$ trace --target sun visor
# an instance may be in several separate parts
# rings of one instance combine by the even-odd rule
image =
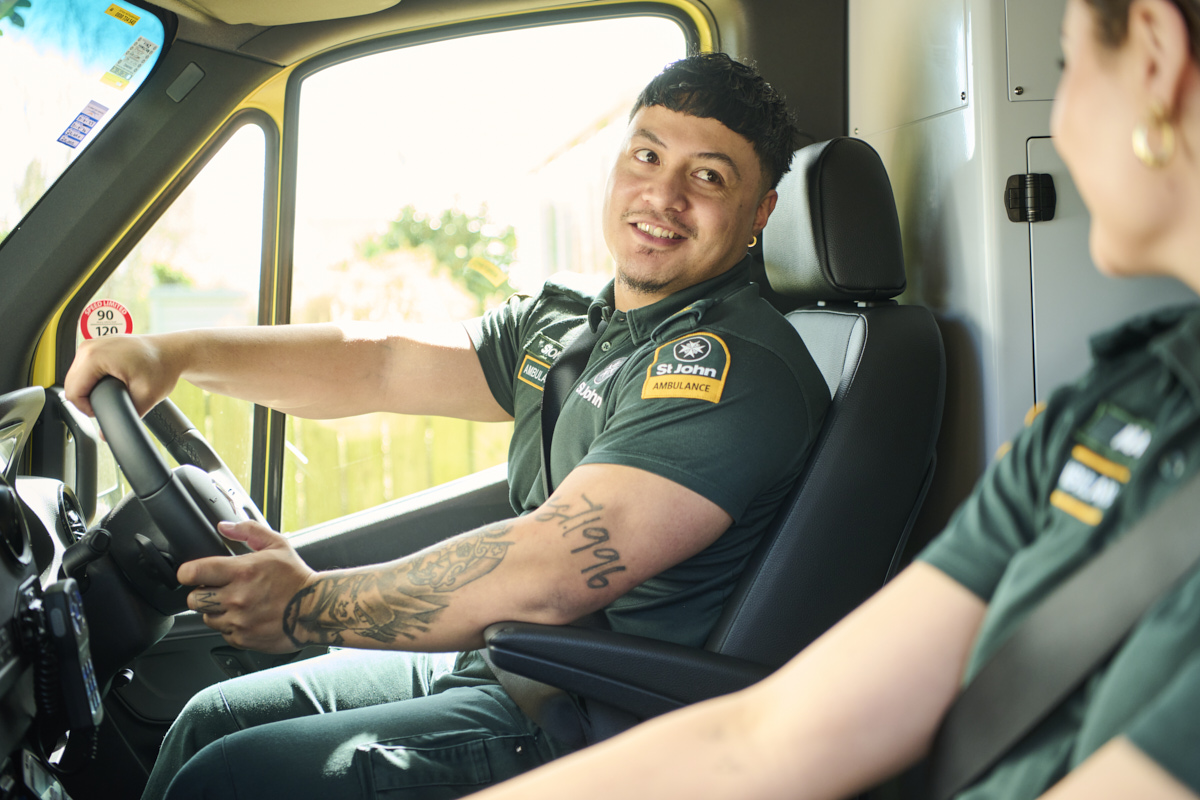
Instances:
[[[401,0],[308,0],[291,0],[283,4],[275,0],[166,0],[158,3],[164,7],[190,17],[197,11],[207,16],[228,24],[252,24],[260,26],[275,26],[351,17],[374,13],[396,6]]]

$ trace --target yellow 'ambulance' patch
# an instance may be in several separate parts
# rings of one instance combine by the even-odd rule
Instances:
[[[687,398],[704,400],[715,403],[720,401],[730,364],[729,350],[721,338],[711,333],[691,333],[660,346],[655,352],[654,359],[648,368],[641,395],[643,399],[662,398]]]

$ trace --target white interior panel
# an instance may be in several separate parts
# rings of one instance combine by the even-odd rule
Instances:
[[[1169,278],[1116,279],[1099,274],[1088,252],[1089,215],[1050,138],[1033,138],[1028,141],[1029,171],[1052,175],[1058,200],[1054,220],[1030,224],[1034,307],[1035,381],[1037,400],[1044,401],[1054,389],[1081,376],[1090,362],[1089,337],[1129,317],[1165,305],[1197,301],[1194,293],[1180,282]]]
[[[964,106],[967,92],[966,14],[963,0],[914,0],[900,4],[893,0],[852,0],[849,4],[849,113],[855,135],[866,135],[920,120]]]
[[[1062,18],[1067,0],[1006,0],[1006,35],[1008,59],[1008,98],[1015,101],[1052,100],[1060,73],[1058,64],[1061,54],[1059,39]]]

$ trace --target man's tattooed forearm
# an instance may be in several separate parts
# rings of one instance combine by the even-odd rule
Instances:
[[[439,612],[449,604],[448,594],[490,572],[498,566],[512,542],[500,541],[511,529],[511,524],[503,523],[486,527],[415,555],[408,563],[395,568],[322,577],[293,597],[284,611],[283,631],[297,648],[309,643],[336,646],[345,645],[345,635],[351,634],[387,644],[396,642],[399,636],[414,641],[420,633],[427,632]]]
[[[581,570],[581,574],[588,575],[587,584],[592,589],[606,588],[609,584],[608,575],[626,570],[625,566],[619,564],[621,556],[617,550],[611,547],[599,547],[610,540],[608,529],[602,525],[603,507],[580,494],[584,507],[574,506],[569,502],[552,498],[545,503],[542,510],[534,517],[538,521],[558,524],[564,538],[570,536],[573,547],[570,551],[574,555],[587,551],[594,560]]]
[[[325,576],[295,595],[284,610],[283,631],[297,648],[307,643],[334,646],[346,645],[345,634],[350,633],[385,644],[395,642],[400,635],[413,641],[418,633],[427,631],[436,614],[447,604],[445,600],[411,595],[400,587],[404,580],[388,572]]]
[[[426,586],[435,592],[442,593],[451,592],[492,571],[504,557],[511,542],[495,541],[509,532],[511,525],[507,524],[489,526],[426,553],[417,555],[417,559],[407,576],[410,583],[416,586]]]

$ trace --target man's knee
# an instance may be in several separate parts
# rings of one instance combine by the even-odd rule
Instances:
[[[219,684],[204,688],[190,699],[172,726],[168,737],[186,758],[222,737],[237,731],[240,727],[230,710]]]
[[[182,766],[171,781],[166,794],[166,800],[220,800],[235,797],[234,786],[225,753],[225,739],[221,738],[204,747]]]

